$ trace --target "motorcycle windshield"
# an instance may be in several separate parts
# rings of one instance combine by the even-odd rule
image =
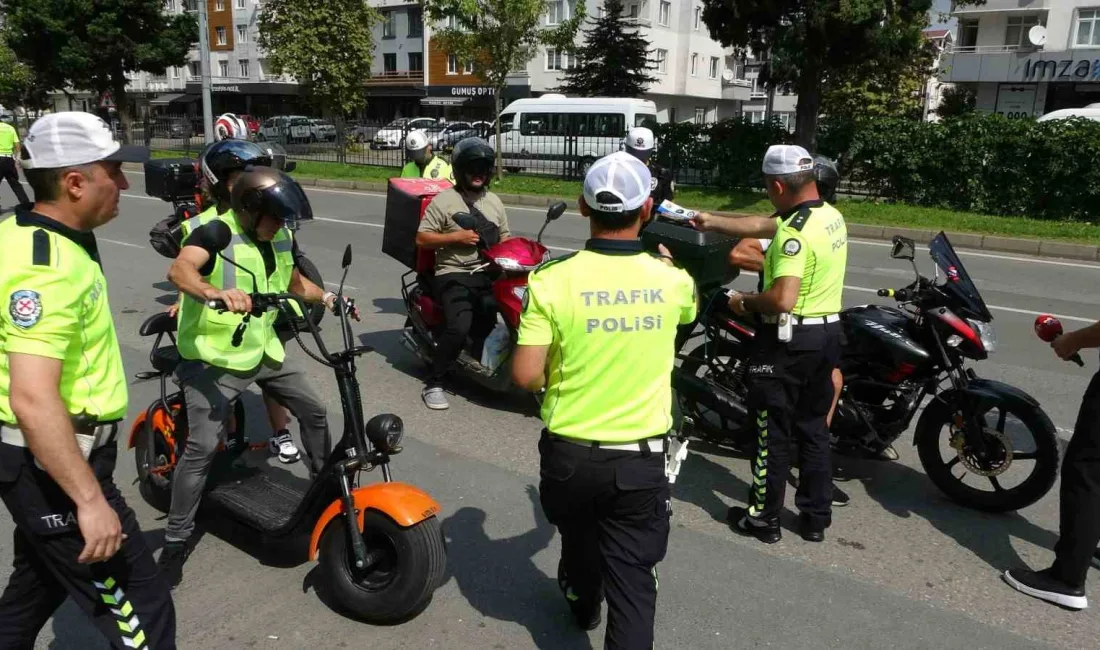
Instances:
[[[945,275],[946,282],[941,286],[941,290],[958,300],[964,308],[974,316],[986,322],[991,322],[993,318],[978,289],[963,265],[958,255],[944,233],[940,232],[929,244],[930,255]]]

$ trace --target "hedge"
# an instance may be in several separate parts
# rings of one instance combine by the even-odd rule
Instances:
[[[966,211],[1057,220],[1100,221],[1100,122],[1085,119],[1059,120],[1040,123],[1033,120],[1012,120],[996,115],[976,114],[935,123],[884,118],[842,123],[824,122],[818,136],[819,151],[838,160],[843,178],[870,195],[909,204]],[[708,125],[680,124],[659,126],[659,162],[678,170],[696,170],[699,182],[724,189],[761,187],[761,162],[768,144],[789,142],[792,136],[776,124],[752,124],[737,118]]]

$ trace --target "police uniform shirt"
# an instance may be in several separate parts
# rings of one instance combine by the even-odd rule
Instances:
[[[17,130],[11,125],[6,123],[0,122],[0,156],[6,156],[11,157],[14,153],[14,146],[20,142]]]
[[[838,314],[842,308],[842,296],[847,257],[847,235],[845,221],[839,211],[822,200],[801,204],[780,215],[776,235],[766,250],[764,265],[764,286],[769,289],[779,277],[800,277],[801,281],[799,296],[791,313],[805,317],[817,317]]]
[[[433,155],[432,159],[427,164],[423,169],[414,161],[409,161],[402,170],[401,175],[402,178],[421,178],[437,180],[445,180],[453,184],[455,181],[452,166],[439,156]]]
[[[530,276],[519,332],[518,345],[549,346],[547,391],[542,405],[542,418],[550,432],[564,437],[611,442],[631,441],[661,435],[671,429],[671,375],[674,361],[677,326],[693,322],[696,316],[695,284],[689,274],[643,251],[640,241],[593,239],[578,253],[546,263]]]
[[[0,423],[16,424],[10,401],[10,353],[18,353],[62,360],[62,372],[59,387],[61,398],[71,415],[87,413],[99,421],[115,421],[125,416],[128,402],[127,388],[120,350],[108,300],[106,281],[101,268],[95,236],[89,232],[80,232],[27,209],[17,209],[16,214],[0,224],[0,296],[4,301],[0,322]]]

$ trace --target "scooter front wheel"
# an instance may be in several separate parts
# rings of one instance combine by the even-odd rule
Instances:
[[[391,519],[378,511],[368,510],[363,514],[363,537],[368,553],[374,561],[365,569],[357,569],[346,526],[341,517],[329,524],[321,540],[319,558],[323,582],[337,602],[355,617],[370,623],[389,624],[404,622],[416,616],[427,607],[444,574],[446,559],[441,526],[438,518],[433,516],[407,528],[400,527]]]

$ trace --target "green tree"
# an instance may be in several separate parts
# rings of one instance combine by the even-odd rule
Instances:
[[[0,34],[0,103],[10,109],[20,106],[31,108],[40,108],[44,102],[43,93],[38,91],[32,70],[15,56],[14,52],[7,46],[5,34]]]
[[[575,49],[574,38],[584,17],[583,1],[577,1],[573,16],[552,28],[544,28],[543,23],[550,3],[546,0],[421,0],[426,15],[433,21],[442,21],[453,18],[459,28],[445,27],[434,32],[434,38],[444,50],[454,55],[462,62],[471,62],[474,74],[494,90],[496,115],[500,115],[504,90],[507,84],[507,77],[515,70],[524,70],[540,46],[548,45],[567,50]],[[498,176],[502,178],[500,143],[501,138],[499,119],[496,126],[495,147],[497,159]]]
[[[123,138],[128,140],[130,119],[126,93],[128,72],[162,73],[169,67],[186,65],[188,53],[198,37],[197,21],[192,14],[167,15],[162,0],[1,0],[0,7],[4,14],[9,45],[17,57],[32,70],[38,91],[46,92],[71,88],[92,91],[101,95],[109,92],[118,107],[123,126]]]
[[[288,73],[297,80],[308,97],[323,111],[330,111],[341,117],[360,109],[366,102],[364,80],[369,77],[374,53],[373,27],[380,19],[379,12],[362,0],[267,0],[259,17],[259,44],[267,53],[269,65],[276,74]]]
[[[926,42],[910,59],[894,69],[885,70],[873,59],[847,70],[842,74],[833,74],[825,81],[822,96],[821,113],[829,119],[852,120],[870,117],[890,117],[906,119],[921,119],[923,112],[923,103],[926,86],[933,72],[932,67],[935,57],[934,48]]]
[[[623,0],[607,0],[604,4],[604,16],[589,22],[589,28],[584,30],[585,44],[575,50],[576,59],[574,67],[565,72],[559,92],[586,97],[640,97],[656,79],[650,72],[648,41],[638,33],[637,29],[623,17]]]
[[[826,81],[872,62],[884,75],[895,74],[910,61],[923,44],[921,30],[927,26],[931,0],[704,0],[703,18],[713,37],[727,46],[767,54],[770,61],[768,82],[789,84],[798,96],[795,137],[798,144],[813,148]],[[971,0],[956,4],[976,4]]]
[[[964,116],[974,112],[976,108],[976,95],[973,89],[967,86],[955,85],[944,89],[940,105],[934,113],[941,118],[952,118]]]

